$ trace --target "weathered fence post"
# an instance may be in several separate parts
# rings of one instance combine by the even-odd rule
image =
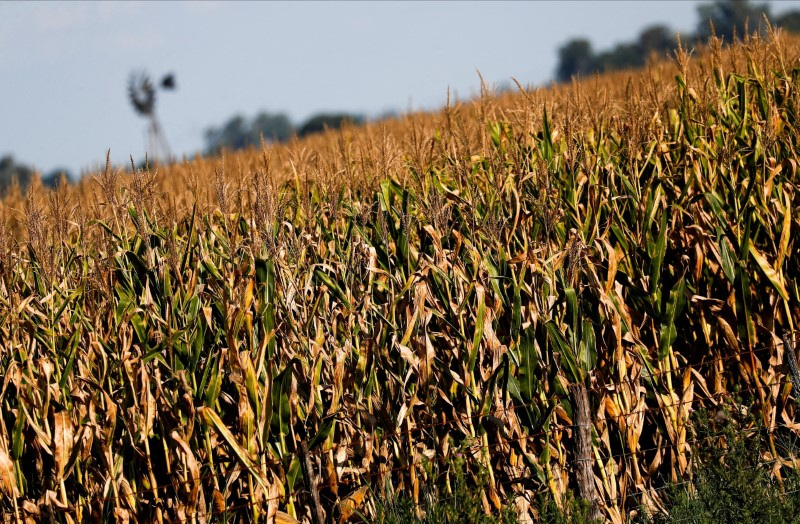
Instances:
[[[600,502],[595,487],[594,476],[592,470],[592,440],[591,431],[592,423],[590,414],[587,390],[583,383],[576,383],[569,386],[574,402],[574,420],[576,431],[575,435],[576,447],[576,461],[577,479],[580,497],[590,502],[590,518],[594,520],[602,520]]]
[[[311,494],[314,507],[312,512],[312,516],[316,524],[326,524],[325,514],[321,504],[318,488],[318,478],[314,470],[311,458],[309,457],[307,441],[304,439],[300,441],[301,462],[306,482],[309,488]]]
[[[784,351],[784,359],[788,360],[791,380],[793,384],[793,393],[796,398],[800,398],[800,371],[798,364],[794,346],[788,332],[784,331],[783,335]]]

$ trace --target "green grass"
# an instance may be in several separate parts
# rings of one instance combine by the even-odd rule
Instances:
[[[698,466],[692,483],[672,485],[668,492],[666,511],[653,517],[652,521],[659,524],[678,523],[708,524],[727,523],[747,524],[800,522],[800,474],[786,467],[781,468],[783,488],[771,471],[774,464],[766,457],[769,447],[764,428],[757,425],[755,430],[746,432],[739,429],[746,423],[757,423],[759,419],[750,415],[743,417],[725,409],[712,418],[703,410],[695,418],[696,438],[703,444],[696,447]],[[779,439],[784,456],[796,456],[798,450],[793,439]]]
[[[464,462],[455,461],[449,468],[451,480],[426,485],[421,494],[419,503],[415,503],[404,491],[399,493],[388,484],[383,487],[375,498],[376,509],[374,522],[380,524],[402,524],[407,523],[438,524],[474,523],[479,524],[510,524],[519,522],[514,506],[514,499],[508,500],[502,511],[487,514],[482,498],[487,488],[487,474],[484,469],[472,476],[464,472]],[[558,505],[550,492],[543,492],[534,503],[540,522],[551,524],[584,524],[590,522],[589,514],[590,510],[588,502],[574,497],[568,490],[563,500]]]
[[[451,467],[450,472],[451,481],[426,485],[422,490],[419,503],[415,503],[406,493],[396,494],[390,485],[385,485],[376,499],[376,514],[374,522],[382,524],[401,524],[413,522],[424,524],[453,524],[465,522],[480,524],[510,524],[518,521],[511,503],[506,504],[503,511],[498,514],[486,514],[482,500],[482,495],[487,487],[485,471],[481,471],[475,478],[469,478],[464,471],[462,461],[461,467]],[[449,490],[439,487],[446,484],[450,486]]]

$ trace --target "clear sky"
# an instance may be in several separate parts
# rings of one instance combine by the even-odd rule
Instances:
[[[300,3],[11,2],[0,1],[0,155],[11,152],[17,161],[35,166],[43,172],[62,166],[76,173],[102,161],[108,147],[115,163],[124,163],[129,154],[141,159],[145,150],[146,122],[132,111],[126,97],[125,84],[132,70],[147,69],[154,78],[174,71],[178,86],[177,92],[159,92],[157,111],[173,153],[191,154],[203,148],[203,131],[239,113],[249,118],[262,110],[287,113],[296,124],[319,110],[345,110],[374,116],[389,110],[433,108],[443,104],[448,86],[463,99],[474,94],[479,88],[478,69],[489,83],[507,82],[512,76],[524,83],[543,84],[553,77],[558,47],[573,36],[587,36],[598,50],[636,37],[644,26],[661,21],[679,32],[690,33],[697,24],[696,1],[594,2],[394,2]],[[800,1],[772,2],[773,13],[800,6]]]

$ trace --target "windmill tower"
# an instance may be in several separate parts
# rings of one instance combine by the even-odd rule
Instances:
[[[136,113],[148,119],[147,142],[148,152],[157,159],[170,159],[172,155],[170,149],[155,112],[156,90],[147,73],[143,71],[131,74],[128,81],[128,97]],[[162,80],[161,85],[163,89],[174,89],[174,76],[170,73]]]

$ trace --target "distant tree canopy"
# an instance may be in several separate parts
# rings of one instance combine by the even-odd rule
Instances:
[[[19,184],[21,188],[27,187],[34,175],[34,171],[30,167],[16,163],[10,154],[0,158],[0,192],[5,193],[13,184],[15,180]]]
[[[571,40],[559,49],[559,64],[557,70],[557,78],[561,81],[569,80],[573,76],[580,76],[592,73],[597,70],[595,55],[590,40],[583,38],[576,38]]]
[[[716,1],[698,6],[698,14],[700,19],[697,26],[696,39],[706,40],[712,35],[709,20],[712,22],[716,35],[722,37],[725,42],[731,42],[735,35],[742,36],[748,31],[754,30],[763,20],[765,16],[771,20],[769,5],[765,3],[757,4],[752,3],[748,0],[716,0]],[[781,25],[777,19],[776,24]]]
[[[793,10],[782,15],[779,19],[778,25],[784,29],[789,32],[796,33],[800,33],[800,10]]]
[[[294,126],[288,117],[284,114],[276,114],[260,113],[255,117],[251,123],[250,133],[257,135],[259,140],[262,135],[266,141],[280,142],[288,140],[292,135],[294,131]]]
[[[295,134],[301,137],[328,129],[337,129],[346,123],[363,123],[364,116],[346,113],[322,113],[314,115],[297,128],[285,114],[261,112],[249,121],[241,115],[236,115],[221,127],[207,129],[205,133],[206,149],[207,153],[214,153],[224,148],[234,150],[240,149],[259,144],[262,136],[266,142],[285,142]]]
[[[57,168],[52,170],[43,176],[42,175],[41,181],[43,185],[54,188],[58,186],[62,177],[66,179],[67,183],[71,183],[73,180],[71,173],[67,169],[63,168]]]
[[[259,144],[263,135],[264,140],[276,142],[284,141],[290,138],[294,131],[293,125],[287,116],[282,113],[275,114],[263,112],[248,122],[242,115],[236,115],[220,128],[210,128],[205,131],[205,138],[208,152],[212,153],[223,148],[236,150]]]
[[[22,164],[16,162],[12,155],[5,155],[0,160],[0,194],[4,194],[15,182],[19,184],[20,189],[24,191],[34,178],[35,170],[29,166]],[[60,168],[53,170],[41,177],[42,184],[49,187],[56,187],[62,175],[65,176],[68,182],[73,180],[68,170]]]
[[[364,120],[363,116],[344,113],[324,113],[311,116],[298,130],[298,136],[302,137],[307,135],[321,132],[327,129],[338,129],[347,124],[361,124]]]
[[[641,32],[637,41],[618,44],[611,49],[595,53],[590,42],[584,38],[574,38],[563,45],[559,50],[559,60],[556,70],[556,79],[561,82],[569,81],[572,77],[626,68],[643,66],[647,58],[653,54],[662,56],[678,47],[675,32],[665,25],[654,25],[646,28]],[[699,21],[696,28],[696,33],[684,36],[683,41],[706,41],[711,35],[711,23],[714,28],[714,33],[728,43],[732,41],[735,35],[740,36],[759,27],[765,15],[773,24],[790,32],[800,32],[800,10],[792,10],[776,17],[770,15],[769,5],[765,3],[754,4],[749,0],[716,0],[710,3],[698,5]]]

